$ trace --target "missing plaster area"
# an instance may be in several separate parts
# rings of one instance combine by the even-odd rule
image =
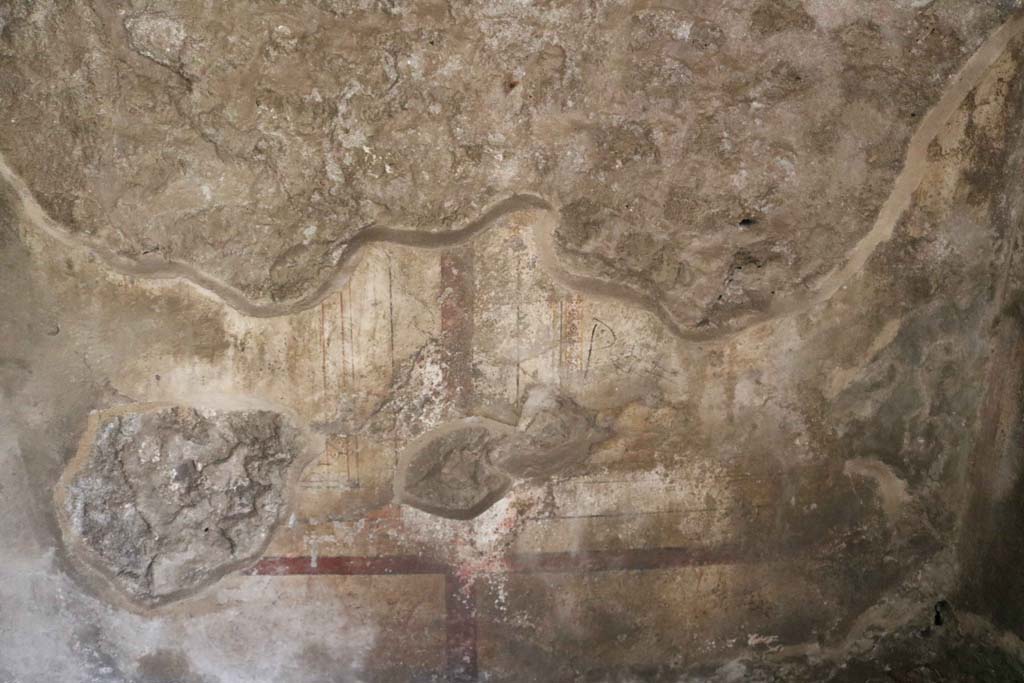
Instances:
[[[439,516],[457,519],[471,519],[478,516],[503,497],[516,480],[543,480],[571,470],[586,460],[592,448],[610,435],[606,427],[598,423],[596,415],[553,387],[544,385],[535,385],[527,388],[520,406],[517,424],[511,425],[480,417],[473,417],[446,424],[426,434],[406,449],[396,486],[396,500]]]
[[[297,435],[279,414],[265,410],[225,411],[175,406],[159,406],[96,414],[58,490],[58,507],[68,548],[133,602],[150,607],[185,595],[260,554],[284,506],[284,490],[288,472],[297,457]]]

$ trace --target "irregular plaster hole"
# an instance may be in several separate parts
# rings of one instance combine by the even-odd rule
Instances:
[[[744,217],[739,221],[738,225],[741,227],[749,227],[754,225],[758,222],[755,218],[749,217]]]
[[[436,515],[456,519],[472,519],[488,509],[504,495],[515,479],[543,479],[565,472],[586,459],[594,445],[608,437],[608,431],[597,424],[594,414],[552,387],[536,385],[527,389],[520,407],[516,426],[481,417],[468,418],[443,425],[414,441],[404,452],[395,490],[398,501]]]
[[[278,413],[262,410],[227,411],[163,405],[129,405],[93,415],[75,458],[69,463],[55,494],[60,521],[69,551],[135,603],[150,607],[176,599],[207,584],[260,554],[280,516],[288,475],[300,452],[297,433]]]
[[[511,479],[490,464],[490,454],[502,441],[509,430],[505,426],[488,420],[471,419],[440,428],[417,441],[407,450],[401,475],[396,484],[396,497],[402,502],[435,515],[456,519],[470,519],[479,515],[502,497],[511,483]]]
[[[598,424],[594,413],[580,405],[569,396],[550,386],[538,384],[526,389],[520,410],[515,448],[502,448],[495,451],[495,464],[504,471],[518,478],[546,478],[563,472],[586,459],[592,447],[608,437],[608,431]]]

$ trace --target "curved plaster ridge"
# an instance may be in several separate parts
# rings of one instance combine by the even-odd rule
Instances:
[[[24,212],[32,223],[64,245],[89,249],[109,268],[123,275],[156,279],[182,279],[220,299],[223,303],[250,317],[268,318],[289,315],[314,307],[349,280],[363,248],[378,243],[433,249],[449,248],[470,240],[506,216],[521,212],[539,211],[543,218],[535,222],[534,230],[541,266],[560,284],[597,297],[612,299],[650,312],[661,321],[672,335],[685,340],[697,341],[730,336],[768,320],[800,312],[828,300],[861,271],[876,248],[891,238],[900,219],[911,205],[915,192],[925,177],[928,147],[991,67],[1002,56],[1011,41],[1024,32],[1024,12],[1019,13],[992,33],[961,68],[936,104],[926,113],[908,144],[905,162],[871,229],[850,249],[844,262],[827,273],[807,296],[772,306],[767,311],[745,318],[743,329],[734,324],[720,327],[684,328],[661,301],[637,287],[568,271],[559,261],[553,235],[558,223],[558,211],[551,201],[532,193],[516,193],[494,204],[476,219],[456,230],[436,232],[370,226],[348,241],[336,262],[333,274],[307,295],[289,301],[273,302],[253,302],[239,289],[184,262],[159,258],[134,259],[116,253],[92,238],[73,234],[50,217],[34,198],[29,188],[0,154],[0,175],[16,191]]]
[[[931,142],[935,140],[969,94],[981,81],[992,66],[1003,54],[1013,39],[1024,33],[1024,12],[1020,12],[997,29],[978,49],[955,76],[939,100],[923,118],[909,143],[905,160],[891,192],[881,209],[871,230],[849,251],[847,261],[826,274],[817,285],[808,305],[828,300],[855,275],[861,271],[871,255],[878,246],[891,238],[900,219],[912,203],[914,193],[921,184],[927,171],[927,154]]]

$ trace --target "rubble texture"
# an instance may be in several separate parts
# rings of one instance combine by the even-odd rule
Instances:
[[[87,557],[121,590],[140,604],[156,604],[201,586],[262,552],[282,509],[287,470],[296,458],[294,437],[278,415],[267,411],[223,412],[177,407],[165,407],[100,416],[85,438],[76,468],[65,477],[63,503],[68,543],[82,546]]]
[[[412,454],[404,475],[404,481],[398,493],[399,500],[429,512],[456,519],[469,519],[477,516],[494,503],[510,486],[509,478],[489,462],[493,452],[501,446],[502,438],[479,426],[468,426],[434,437]]]
[[[1019,681],[1024,673],[1024,438],[1024,8],[1019,0],[489,0],[322,0],[252,1],[0,0],[0,545],[0,683],[672,682],[801,681]]]
[[[586,460],[593,446],[608,437],[607,431],[597,425],[593,414],[551,388],[538,385],[530,388],[524,394],[518,424],[514,427],[490,419],[477,417],[446,424],[422,437],[409,446],[396,482],[396,499],[432,513],[456,519],[470,519],[479,515],[501,498],[514,479],[548,478],[573,469]]]
[[[686,8],[549,2],[530,4],[302,2],[280,7],[252,1],[206,7],[192,3],[40,3],[13,1],[4,8],[4,151],[50,214],[71,230],[143,269],[185,263],[256,303],[309,300],[333,276],[337,262],[375,225],[437,233],[459,229],[511,194],[534,192],[559,208],[555,242],[560,256],[582,272],[629,284],[656,300],[683,329],[731,329],[802,296],[866,233],[898,174],[911,133],[957,69],[1009,10],[1007,2],[948,2],[926,14],[894,1],[822,12],[823,27],[798,1],[702,2]],[[36,153],[44,136],[50,153]]]

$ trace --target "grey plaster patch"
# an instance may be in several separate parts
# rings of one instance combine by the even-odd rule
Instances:
[[[489,418],[474,417],[447,423],[425,434],[406,448],[396,483],[396,499],[437,515],[459,519],[472,519],[487,509],[503,496],[515,479],[545,479],[570,470],[584,462],[594,445],[608,437],[608,431],[597,424],[595,415],[552,387],[536,384],[525,391],[517,424],[513,427]]]
[[[57,492],[58,511],[69,547],[133,602],[153,606],[183,596],[260,554],[285,505],[284,492],[290,468],[296,461],[299,451],[296,432],[276,413],[260,410],[226,411],[175,406],[129,406],[93,415],[76,457],[68,466]]]

